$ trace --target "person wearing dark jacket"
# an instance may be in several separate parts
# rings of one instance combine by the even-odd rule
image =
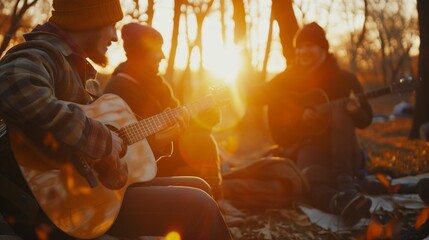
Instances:
[[[152,150],[159,159],[157,173],[158,177],[185,175],[202,177],[211,187],[214,198],[223,212],[227,214],[226,218],[229,222],[237,220],[244,215],[223,198],[222,179],[220,172],[220,159],[217,144],[212,134],[212,129],[220,120],[220,112],[216,106],[192,115],[188,125],[176,124],[147,138]],[[155,28],[137,23],[130,23],[123,26],[122,31],[123,47],[126,54],[127,60],[117,66],[104,89],[104,93],[113,93],[124,99],[138,118],[143,119],[159,114],[167,110],[179,107],[180,103],[174,94],[170,85],[158,72],[160,61],[165,58],[162,48],[163,42],[163,37]]]
[[[371,200],[359,193],[354,181],[363,165],[363,160],[355,133],[355,128],[364,128],[370,125],[372,120],[372,109],[365,97],[357,97],[363,90],[357,78],[351,73],[340,68],[334,56],[329,53],[329,45],[324,31],[316,22],[305,25],[297,34],[295,40],[296,59],[294,63],[289,65],[285,71],[279,74],[266,84],[251,89],[248,96],[249,104],[267,104],[269,126],[273,140],[279,145],[281,155],[293,159],[297,165],[305,174],[310,184],[310,189],[307,194],[314,205],[325,211],[339,214],[347,225],[354,225],[363,217],[369,214]]]
[[[124,239],[145,236],[164,236],[173,232],[182,239],[232,239],[217,204],[210,196],[211,190],[206,182],[197,177],[152,179],[155,174],[151,173],[144,179],[138,176],[151,172],[152,167],[137,173],[135,167],[128,167],[131,162],[125,161],[135,149],[148,145],[146,141],[139,141],[126,148],[129,138],[124,138],[124,131],[113,131],[96,115],[101,113],[112,118],[122,118],[127,109],[124,105],[119,109],[114,107],[122,103],[113,95],[104,95],[95,101],[85,88],[86,82],[96,78],[96,72],[89,60],[101,66],[107,63],[106,50],[111,43],[117,41],[116,24],[123,16],[120,0],[53,0],[52,15],[47,23],[38,26],[25,36],[25,41],[11,48],[0,61],[0,114],[7,126],[7,134],[1,133],[0,146],[0,212],[17,234],[24,239],[93,239],[105,233]],[[145,153],[145,159],[155,159],[150,153]],[[133,182],[129,179],[143,180]]]

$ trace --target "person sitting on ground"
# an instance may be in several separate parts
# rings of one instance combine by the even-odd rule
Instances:
[[[295,40],[296,58],[294,64],[288,64],[287,69],[262,86],[253,87],[248,94],[248,100],[250,104],[268,104],[269,127],[274,141],[280,146],[279,155],[294,160],[299,168],[303,171],[310,185],[307,195],[314,206],[328,212],[339,214],[347,225],[354,225],[362,218],[368,215],[371,204],[370,200],[358,191],[355,185],[355,179],[363,165],[363,161],[355,133],[355,128],[364,128],[370,125],[372,120],[372,109],[368,102],[365,98],[357,98],[356,94],[363,91],[358,79],[351,73],[341,69],[333,55],[329,53],[329,44],[325,36],[325,32],[316,22],[305,25],[297,34]],[[321,104],[326,103],[328,99],[342,104],[327,105],[326,109],[318,108]]]
[[[136,173],[120,159],[127,151],[125,142],[116,131],[112,131],[98,119],[90,117],[85,109],[94,100],[84,87],[87,80],[96,78],[96,71],[87,59],[103,67],[107,62],[106,51],[111,42],[117,42],[116,24],[123,16],[120,0],[53,0],[53,10],[48,22],[35,27],[32,32],[25,35],[25,42],[11,48],[0,61],[0,116],[4,119],[9,133],[2,136],[0,150],[0,175],[8,181],[7,194],[0,195],[0,212],[9,222],[16,233],[24,239],[69,239],[103,229],[112,221],[107,233],[122,239],[143,236],[165,236],[172,231],[178,233],[181,239],[232,239],[221,212],[212,197],[209,185],[198,177],[157,178],[143,182],[136,182],[124,189],[120,185]],[[109,193],[116,200],[122,198],[120,208],[113,218],[103,219],[113,208],[103,214],[95,214],[97,210],[107,204],[107,200],[93,193],[98,190]],[[68,202],[66,204],[79,204],[79,210],[58,204],[56,200],[74,196],[94,197],[95,205],[90,209],[84,208],[88,201]],[[31,157],[48,156],[52,154],[59,157],[48,165],[43,161],[31,161]],[[178,114],[174,116],[182,129],[188,124],[186,109],[183,116]],[[65,169],[69,172],[76,168],[76,178],[54,174]],[[62,222],[55,221],[63,211],[73,215]],[[78,189],[74,188],[80,173],[85,185]],[[47,199],[37,199],[37,194],[49,190]],[[31,144],[32,148],[25,148],[20,152],[14,151],[24,144]],[[39,228],[47,224],[58,231],[50,231],[50,227],[41,232]],[[53,208],[54,213],[48,216],[45,208]],[[84,223],[83,229],[76,229],[75,225]],[[52,147],[38,148],[38,143]],[[28,204],[34,203],[30,214]],[[88,224],[96,225],[90,229],[86,229]],[[54,232],[62,236],[51,237]],[[57,228],[70,231],[64,233]],[[16,200],[8,197],[17,196]],[[30,158],[22,159],[22,155]],[[111,188],[119,190],[112,192]]]
[[[159,73],[159,65],[161,60],[165,58],[162,48],[163,38],[159,31],[150,26],[137,23],[130,23],[123,26],[122,31],[123,47],[126,54],[127,60],[117,66],[104,89],[104,93],[113,93],[124,99],[139,119],[143,119],[160,113],[166,110],[180,106],[179,100],[175,96],[171,87]],[[222,177],[220,171],[220,159],[217,144],[211,132],[213,127],[220,122],[220,112],[217,107],[213,107],[192,117],[188,128],[179,128],[178,124],[168,131],[162,131],[147,138],[153,151],[159,156],[164,156],[157,162],[158,168],[157,176],[169,176],[186,175],[199,176],[208,182],[212,189],[213,196],[226,216],[226,221],[234,222],[245,215],[223,198],[222,183]],[[170,144],[173,140],[174,151]]]

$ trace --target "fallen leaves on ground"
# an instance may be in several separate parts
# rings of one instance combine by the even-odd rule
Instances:
[[[325,230],[310,222],[307,216],[299,210],[294,208],[288,209],[270,209],[262,211],[247,212],[248,216],[242,225],[230,227],[235,240],[276,240],[285,239],[298,240],[351,239],[355,240],[374,239],[399,239],[416,240],[428,235],[429,222],[418,222],[421,229],[416,229],[416,220],[421,210],[411,210],[398,207],[392,214],[380,209],[374,213],[368,227],[350,232],[335,233]],[[408,136],[411,125],[411,119],[397,119],[393,121],[373,123],[370,127],[358,131],[358,137],[363,148],[368,154],[369,160],[367,164],[367,169],[370,174],[382,173],[393,178],[429,172],[429,143],[419,140],[409,140]]]

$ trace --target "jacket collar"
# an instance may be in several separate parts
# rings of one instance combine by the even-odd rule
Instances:
[[[37,25],[30,33],[24,34],[25,41],[38,40],[43,40],[47,41],[56,47],[62,54],[64,56],[75,64],[79,72],[83,73],[82,79],[95,78],[97,72],[93,67],[86,59],[86,55],[82,48],[75,43],[72,39],[67,33],[52,23],[48,22],[42,25]]]
[[[57,46],[64,56],[69,56],[73,54],[77,55],[83,58],[86,58],[86,55],[82,48],[76,44],[66,32],[59,28],[52,23],[48,22],[42,25],[37,25],[30,33],[24,34],[24,38],[28,41],[28,40],[43,39],[48,40]]]

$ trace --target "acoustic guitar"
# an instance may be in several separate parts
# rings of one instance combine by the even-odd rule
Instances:
[[[41,208],[55,225],[70,236],[85,239],[95,238],[105,233],[114,222],[120,209],[125,192],[128,186],[134,183],[148,181],[154,178],[157,170],[155,158],[146,139],[149,136],[167,128],[176,123],[175,116],[178,112],[180,115],[185,107],[192,116],[211,107],[227,103],[229,95],[225,89],[216,89],[209,95],[189,104],[168,110],[138,122],[126,102],[116,95],[110,94],[103,95],[90,105],[78,105],[88,116],[101,122],[116,130],[129,146],[125,155],[121,161],[126,163],[128,177],[123,187],[116,189],[112,189],[102,184],[90,185],[85,177],[81,175],[72,162],[76,157],[73,153],[65,154],[58,154],[58,145],[52,134],[46,133],[43,141],[35,141],[29,138],[20,130],[13,126],[7,126],[12,149],[16,159],[28,184]],[[90,169],[99,178],[100,173]]]
[[[346,97],[330,101],[326,93],[320,89],[314,89],[302,94],[291,92],[285,92],[285,101],[279,102],[277,107],[273,108],[268,107],[268,119],[270,132],[274,141],[285,149],[292,149],[300,144],[306,137],[319,135],[328,129],[330,122],[330,117],[329,110],[335,107],[344,106],[348,103],[350,97]],[[419,81],[409,77],[407,78],[402,78],[398,81],[387,86],[369,91],[355,94],[358,99],[370,99],[394,93],[401,93],[413,90],[417,87]],[[310,108],[321,116],[314,121],[302,121],[304,110]],[[285,109],[279,113],[278,109]]]

